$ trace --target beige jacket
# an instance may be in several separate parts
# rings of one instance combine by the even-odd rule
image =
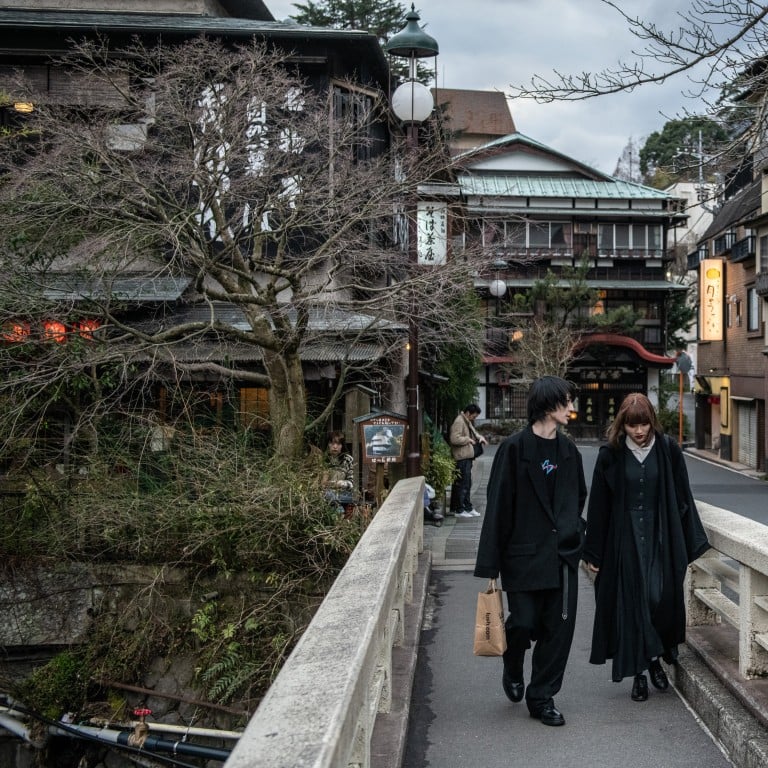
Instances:
[[[476,441],[485,442],[462,412],[460,413],[454,421],[450,429],[449,438],[452,456],[457,461],[467,459],[474,459],[474,449],[472,441]]]

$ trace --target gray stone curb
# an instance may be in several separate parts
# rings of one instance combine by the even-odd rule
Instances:
[[[768,764],[768,735],[762,723],[746,709],[736,697],[730,693],[722,682],[690,647],[684,645],[679,648],[679,663],[670,669],[675,688],[709,730],[736,768],[765,768]]]

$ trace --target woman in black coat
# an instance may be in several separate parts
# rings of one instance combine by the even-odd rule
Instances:
[[[686,623],[683,586],[687,566],[710,547],[692,496],[682,449],[662,432],[653,406],[644,394],[627,395],[607,433],[608,444],[600,449],[590,490],[584,560],[595,575],[596,606],[590,663],[601,664],[612,658],[612,679],[617,682],[628,676],[634,678],[631,696],[634,701],[648,700],[647,669],[653,686],[664,691],[669,683],[658,658],[672,664],[677,659],[677,645],[684,640]]]

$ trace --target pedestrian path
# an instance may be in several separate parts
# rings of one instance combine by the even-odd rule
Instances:
[[[588,663],[594,603],[591,581],[581,570],[576,633],[563,686],[555,701],[567,720],[563,728],[548,727],[529,716],[524,703],[513,704],[506,699],[501,687],[502,659],[476,657],[471,653],[476,595],[487,583],[471,576],[483,518],[447,517],[442,527],[425,526],[425,547],[432,551],[433,565],[412,695],[404,768],[457,768],[567,765],[573,768],[661,768],[725,768],[733,765],[695,715],[673,688],[663,693],[652,690],[648,702],[638,703],[630,699],[631,680],[613,684],[609,665],[597,666]],[[477,510],[484,513],[486,485],[494,453],[493,447],[474,463],[472,499]]]

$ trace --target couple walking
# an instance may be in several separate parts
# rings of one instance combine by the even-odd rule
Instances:
[[[596,607],[590,662],[599,665],[612,658],[612,680],[633,679],[631,699],[644,702],[648,697],[646,669],[655,688],[665,690],[669,683],[658,658],[674,664],[685,629],[683,581],[687,566],[709,547],[691,492],[681,448],[663,434],[652,405],[644,395],[631,393],[623,401],[601,447],[593,474],[586,523],[582,515],[587,493],[581,456],[575,444],[562,433],[573,411],[574,385],[558,377],[546,376],[533,382],[527,404],[528,426],[505,440],[496,452],[488,483],[487,501],[474,574],[487,579],[500,576],[508,607],[502,688],[511,702],[525,701],[531,716],[552,727],[566,723],[553,699],[561,687],[574,632],[578,590],[577,567],[582,558],[595,576]],[[526,687],[523,669],[525,653],[532,645],[531,676]]]

